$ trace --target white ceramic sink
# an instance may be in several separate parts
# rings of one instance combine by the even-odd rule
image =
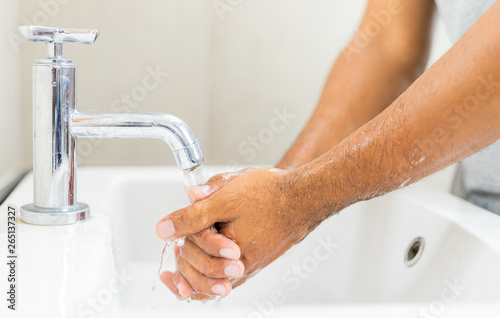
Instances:
[[[362,316],[405,317],[425,317],[424,311],[434,316],[456,317],[461,314],[498,314],[500,301],[500,217],[446,193],[428,189],[423,185],[418,185],[366,202],[356,204],[324,223],[302,242],[222,301],[206,304],[180,302],[159,282],[151,311],[146,310],[153,281],[156,276],[164,243],[156,237],[154,229],[157,222],[163,216],[188,204],[182,182],[182,173],[175,167],[90,167],[78,169],[78,199],[89,204],[92,210],[92,219],[79,225],[51,227],[17,224],[18,283],[16,312],[8,311],[3,304],[0,313],[7,313],[9,317],[106,317],[114,316],[191,317],[207,316],[228,317],[284,317],[312,315],[330,317],[337,315],[344,317]],[[18,206],[32,201],[32,180],[29,174],[0,208],[0,234],[2,250],[6,252],[6,218],[7,204]],[[417,237],[424,238],[423,253],[411,268],[404,263],[409,244]],[[6,290],[7,269],[3,260],[0,269],[1,291]],[[204,167],[207,176],[223,171],[222,167]],[[174,264],[171,256],[166,267],[172,269]]]

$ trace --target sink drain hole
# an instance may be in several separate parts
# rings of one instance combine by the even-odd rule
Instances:
[[[417,263],[423,253],[425,242],[424,238],[420,237],[417,237],[410,243],[406,250],[404,255],[404,259],[405,265],[409,267],[412,266]]]

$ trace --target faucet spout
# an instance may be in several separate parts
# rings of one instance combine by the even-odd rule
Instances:
[[[160,139],[167,143],[173,153],[178,166],[184,170],[193,168],[203,163],[204,159],[196,137],[186,123],[177,117],[171,115],[159,113],[112,113],[90,112],[75,112],[71,118],[70,127],[71,134],[77,138],[143,138]]]

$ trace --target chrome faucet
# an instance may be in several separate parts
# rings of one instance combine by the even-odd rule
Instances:
[[[164,140],[173,152],[178,166],[184,170],[193,169],[205,161],[197,140],[188,125],[175,116],[157,113],[114,113],[78,112],[76,108],[75,81],[76,66],[72,60],[62,58],[63,43],[69,42],[92,44],[98,36],[98,30],[85,30],[65,29],[37,26],[23,26],[18,29],[28,40],[48,42],[48,59],[38,59],[33,66],[33,127],[34,137],[33,157],[34,203],[21,206],[20,217],[25,223],[44,225],[56,225],[73,224],[87,220],[90,216],[90,209],[88,205],[77,201],[76,194],[76,143],[78,138],[154,138]]]

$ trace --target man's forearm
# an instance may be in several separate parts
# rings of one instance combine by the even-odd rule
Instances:
[[[500,138],[500,59],[498,53],[500,49],[500,29],[493,27],[500,18],[500,3],[497,3],[480,19],[458,43],[388,108],[320,158],[288,173],[285,190],[291,201],[291,208],[300,213],[309,213],[312,227],[334,213],[357,201],[369,199],[417,181],[488,146]]]
[[[314,112],[298,138],[276,167],[286,169],[295,168],[316,158],[327,151],[364,124],[376,116],[395,100],[421,73],[425,66],[429,42],[429,32],[431,28],[432,6],[424,1],[417,3],[410,3],[406,1],[401,1],[400,12],[392,18],[391,24],[386,28],[400,28],[404,22],[399,20],[419,19],[420,29],[414,30],[407,28],[406,32],[401,32],[396,35],[389,32],[381,32],[371,39],[366,47],[359,48],[359,38],[365,36],[366,26],[377,22],[372,15],[386,8],[374,5],[369,6],[358,31],[349,45],[342,52],[335,63],[325,84],[322,95]]]

